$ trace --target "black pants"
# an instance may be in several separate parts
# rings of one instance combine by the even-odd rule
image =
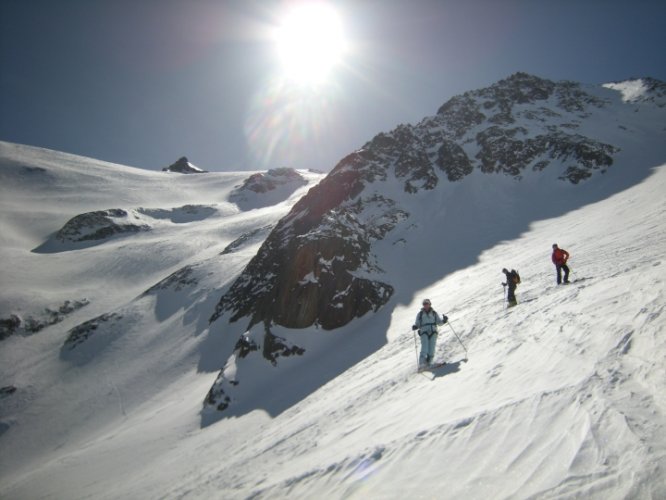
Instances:
[[[557,284],[560,284],[562,281],[561,272],[563,269],[564,273],[564,283],[568,283],[569,281],[568,276],[569,278],[569,274],[570,270],[566,264],[557,265],[556,263]]]
[[[507,298],[508,304],[509,306],[513,306],[517,305],[517,301],[515,295],[515,291],[516,287],[514,286],[508,286]]]

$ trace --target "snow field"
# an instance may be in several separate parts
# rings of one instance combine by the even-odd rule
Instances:
[[[464,249],[446,247],[452,227],[438,227],[436,249],[418,246],[436,212],[417,217],[420,227],[406,227],[378,250],[403,290],[376,315],[368,315],[335,332],[274,330],[276,334],[306,348],[307,357],[280,359],[277,369],[260,359],[239,367],[247,397],[237,414],[201,428],[201,401],[215,378],[221,352],[229,352],[245,325],[207,325],[207,318],[221,294],[256,251],[258,242],[221,258],[218,253],[237,236],[278,219],[274,207],[199,221],[196,228],[164,225],[164,240],[150,235],[115,240],[81,251],[45,256],[33,256],[26,236],[12,257],[25,272],[37,265],[37,283],[28,283],[5,271],[27,305],[34,288],[55,301],[60,280],[80,272],[67,286],[67,296],[78,292],[77,279],[88,277],[90,285],[114,296],[91,295],[93,302],[62,323],[33,336],[5,340],[0,353],[2,385],[12,383],[20,389],[20,399],[0,399],[0,420],[10,426],[0,436],[3,447],[13,452],[0,458],[0,496],[8,498],[193,498],[210,497],[233,498],[660,498],[666,496],[666,398],[666,343],[664,333],[666,226],[666,165],[638,183],[611,196],[589,196],[593,202],[560,215],[537,217],[558,210],[537,208],[508,227],[469,218],[456,237]],[[469,351],[468,360],[449,326],[441,329],[437,356],[450,364],[436,372],[417,374],[412,324],[424,296],[432,299],[435,309],[446,314]],[[68,329],[94,313],[119,312],[118,331],[70,355],[60,353]],[[449,215],[462,215],[447,197],[488,199],[486,210],[518,210],[505,192],[513,181],[497,177],[502,188],[475,181],[438,194]],[[549,249],[554,242],[571,252],[572,285],[556,287]],[[501,267],[518,269],[522,277],[516,309],[504,309]],[[159,280],[189,264],[197,285],[172,286],[141,295]],[[417,268],[397,272],[397,262],[407,269],[398,239],[403,235]],[[428,282],[434,260],[443,279]],[[22,205],[4,192],[16,214]],[[160,206],[165,209],[193,202],[189,199]],[[163,264],[148,270],[151,255]],[[113,269],[121,276],[103,285]],[[117,206],[104,200],[95,209]],[[18,224],[2,221],[24,235]]]

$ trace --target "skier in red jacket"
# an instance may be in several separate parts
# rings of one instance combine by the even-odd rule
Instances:
[[[557,244],[552,245],[553,250],[551,258],[556,267],[557,281],[558,285],[562,283],[561,271],[564,270],[564,278],[563,282],[566,284],[569,283],[569,278],[568,280],[570,270],[566,263],[569,257],[569,254],[566,250],[559,248]]]

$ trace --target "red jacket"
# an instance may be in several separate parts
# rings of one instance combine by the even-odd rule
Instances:
[[[566,263],[569,257],[569,253],[567,251],[560,248],[557,248],[553,250],[552,257],[552,262],[556,265],[562,265]]]

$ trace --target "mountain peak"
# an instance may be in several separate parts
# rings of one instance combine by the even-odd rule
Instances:
[[[174,172],[186,174],[190,174],[207,173],[207,172],[197,167],[188,161],[187,157],[183,156],[175,162],[169,166],[162,169],[162,171],[169,172]]]
[[[261,323],[301,328],[315,324],[327,329],[339,327],[360,316],[385,304],[394,292],[394,287],[382,276],[384,272],[374,256],[373,247],[410,217],[411,196],[449,189],[450,183],[462,183],[474,173],[506,175],[517,180],[544,176],[552,180],[578,184],[607,171],[622,148],[615,142],[619,134],[629,134],[629,125],[622,125],[608,133],[596,116],[622,104],[607,98],[602,89],[568,81],[555,82],[520,71],[486,88],[468,92],[452,98],[440,108],[435,116],[426,118],[416,125],[400,125],[390,132],[380,133],[358,150],[344,157],[323,181],[302,198],[275,228],[244,272],[221,299],[211,321],[230,311],[232,321],[248,316],[250,325]],[[402,194],[392,192],[389,186],[402,185]],[[630,115],[617,109],[623,119]]]
[[[647,77],[641,78],[633,78],[623,81],[604,84],[603,87],[618,91],[622,94],[623,101],[630,103],[636,103],[640,102],[653,103],[660,107],[666,106],[666,83],[654,78]]]

